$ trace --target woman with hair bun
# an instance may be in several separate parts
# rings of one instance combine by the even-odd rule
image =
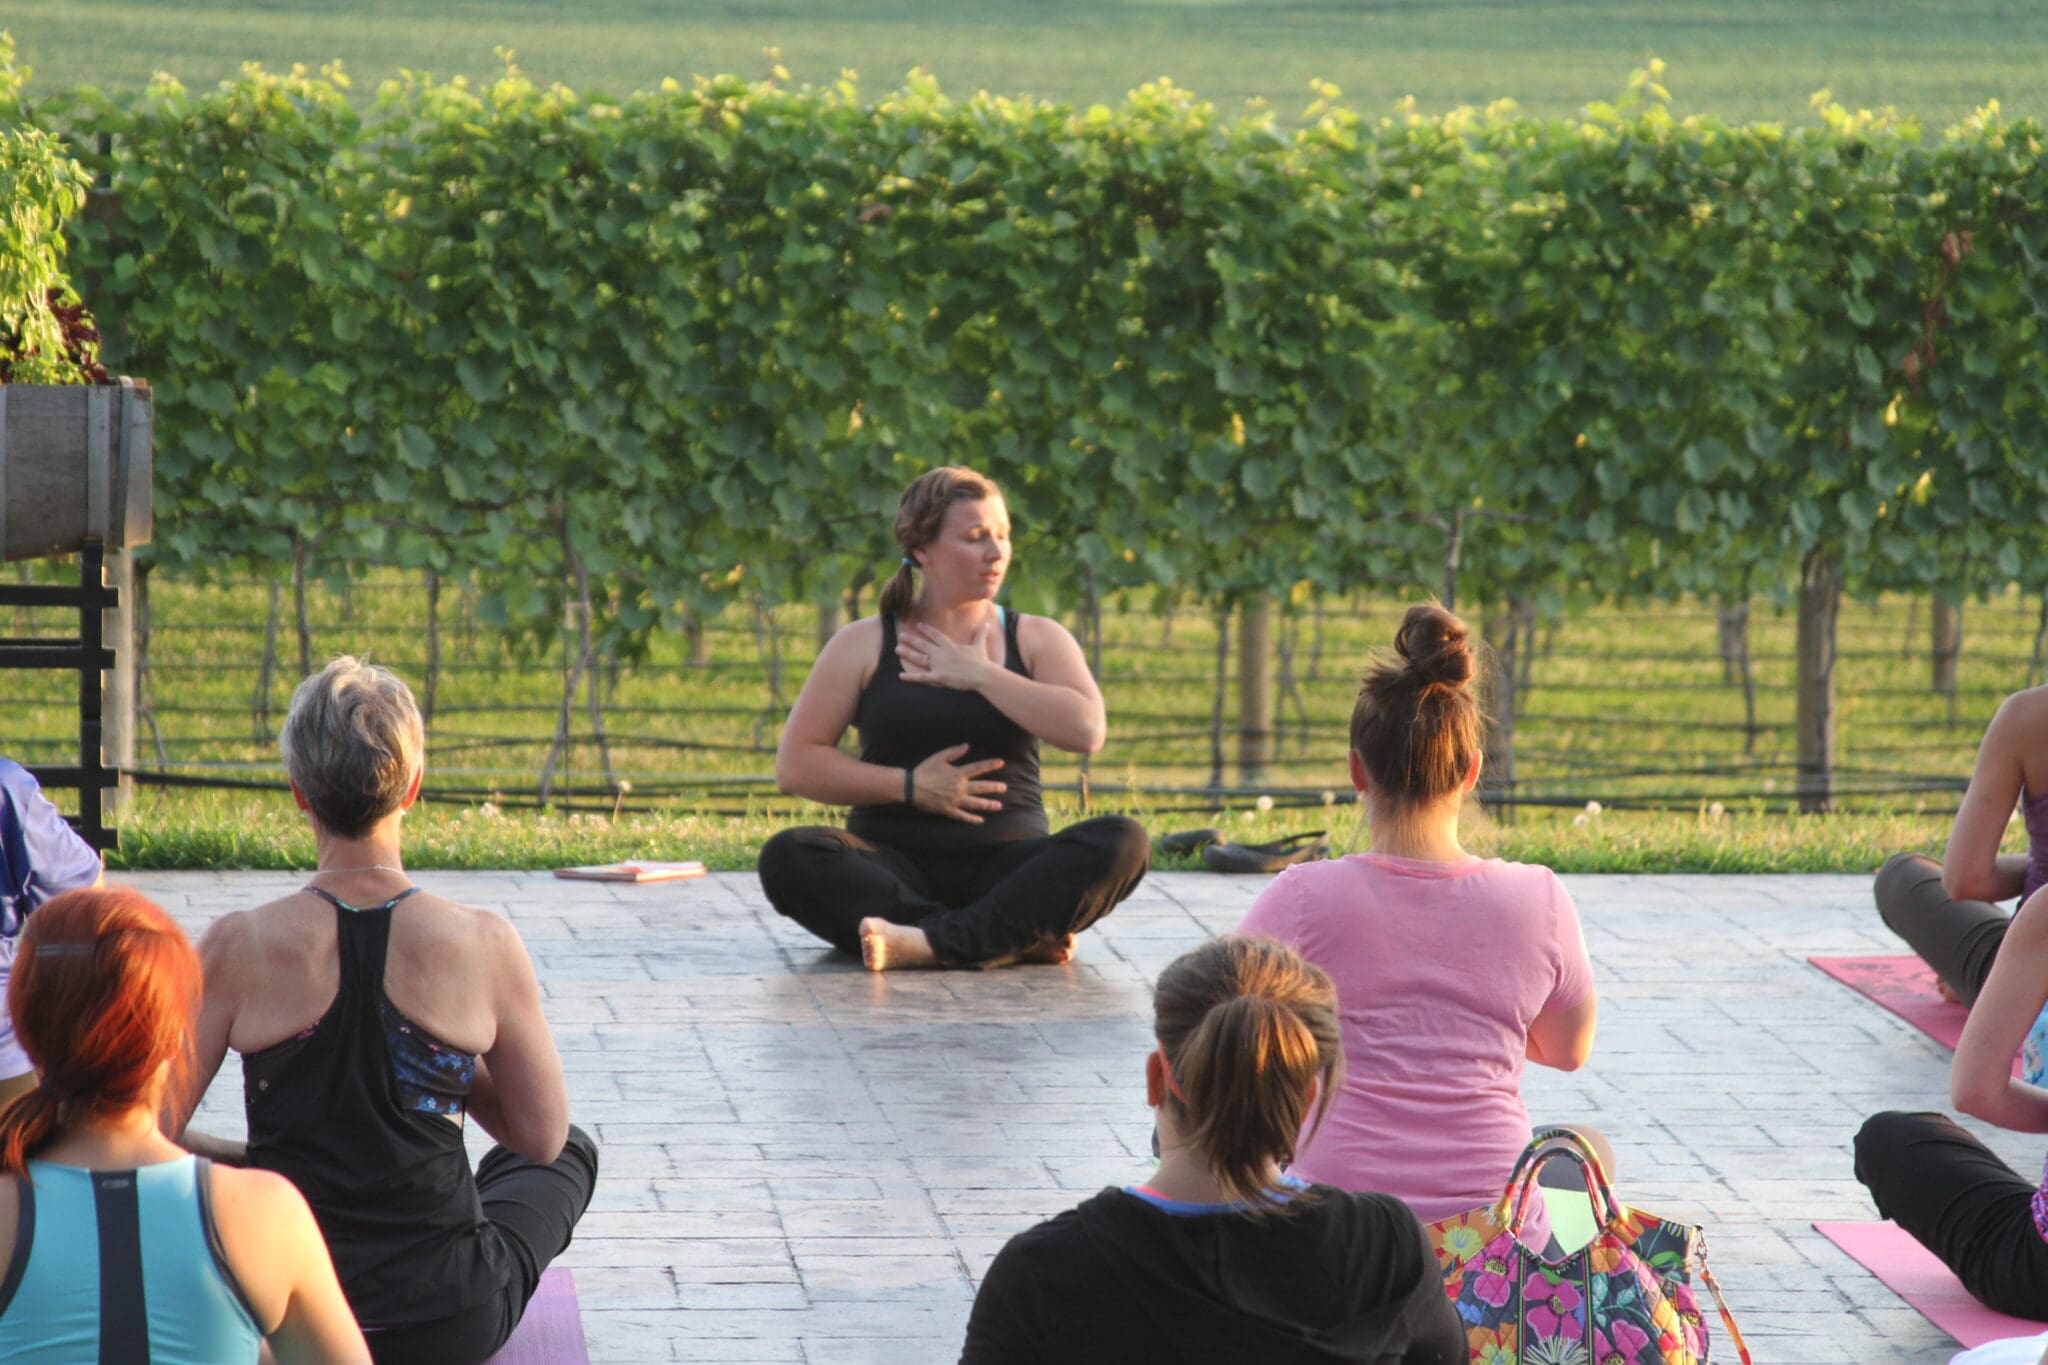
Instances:
[[[1149,864],[1150,842],[1137,822],[1121,816],[1098,817],[1051,834],[1040,796],[1038,742],[1087,755],[1102,746],[1105,727],[1103,700],[1076,641],[1057,621],[1008,611],[995,601],[1010,563],[1010,523],[1002,495],[991,481],[963,467],[939,467],[917,478],[903,494],[894,523],[902,566],[882,591],[879,614],[842,628],[822,650],[784,726],[776,758],[777,789],[825,804],[851,806],[846,826],[786,829],[765,843],[758,861],[763,890],[776,910],[874,970],[921,966],[993,966],[1019,961],[1066,962],[1078,935],[1131,893]],[[858,757],[838,748],[849,726],[860,732]]]
[[[1546,867],[1476,857],[1463,850],[1457,830],[1461,804],[1480,778],[1483,718],[1473,688],[1478,664],[1463,621],[1437,605],[1409,608],[1395,638],[1396,659],[1375,665],[1364,679],[1350,722],[1350,773],[1371,829],[1369,852],[1282,871],[1259,897],[1235,931],[1288,941],[1336,982],[1350,1069],[1325,1123],[1305,1144],[1292,1169],[1308,1179],[1399,1194],[1428,1222],[1496,1201],[1533,1128],[1519,1091],[1524,1061],[1575,1071],[1591,1053],[1597,1009],[1591,969],[1574,905],[1558,877]],[[1543,1247],[1549,1225],[1539,1202],[1525,1235]],[[1612,1155],[1600,1135],[1580,1126],[1611,1167]],[[1576,1176],[1561,1163],[1549,1164],[1562,1180]]]
[[[1150,1361],[1180,1365],[1462,1365],[1468,1354],[1464,1329],[1443,1291],[1435,1258],[1414,1213],[1393,1197],[1309,1184],[1285,1173],[1300,1137],[1322,1118],[1344,1067],[1335,995],[1329,977],[1283,944],[1253,937],[1212,940],[1167,965],[1154,990],[1156,1047],[1144,1062],[1147,1102],[1156,1110],[1161,1159],[1149,1182],[1111,1189],[1011,1239],[993,1262],[976,1296],[961,1365],[1143,1365]]]
[[[0,1359],[74,1365],[147,1360],[159,1365],[222,1365],[256,1361],[264,1338],[279,1363],[369,1361],[308,1204],[281,1175],[217,1167],[173,1145],[158,1126],[168,1087],[189,1060],[202,986],[200,962],[183,934],[161,909],[132,890],[67,891],[37,909],[22,933],[7,999],[16,1034],[39,1073],[36,1087],[0,1114],[0,1224]]]

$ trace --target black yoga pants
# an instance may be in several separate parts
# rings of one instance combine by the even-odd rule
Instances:
[[[763,888],[776,910],[842,951],[859,952],[859,921],[871,916],[922,928],[941,964],[980,965],[1022,953],[1086,929],[1132,893],[1149,865],[1150,841],[1141,825],[1125,816],[1105,816],[1080,822],[1051,835],[962,850],[911,850],[867,841],[836,827],[803,827],[780,832],[763,845],[758,866]]]
[[[587,1133],[572,1125],[567,1145],[555,1162],[543,1166],[496,1146],[477,1165],[476,1182],[484,1216],[507,1250],[510,1276],[498,1294],[453,1316],[424,1323],[367,1330],[365,1334],[375,1365],[481,1365],[510,1338],[537,1290],[543,1270],[569,1246],[574,1228],[591,1201],[598,1168],[598,1148]]]
[[[1941,864],[1918,854],[1898,854],[1889,859],[1878,872],[1873,890],[1878,910],[1886,925],[1903,938],[1965,1004],[1973,1004],[1983,986],[2012,918],[2007,912],[1988,902],[1949,899],[1941,884]]]
[[[1883,1112],[1868,1120],[1855,1137],[1855,1175],[1871,1192],[1879,1213],[1895,1222],[1941,1259],[1973,1296],[1990,1308],[2014,1316],[2048,1323],[2048,1247],[2033,1223],[2031,1202],[2036,1189],[1956,1123],[1943,1114]]]

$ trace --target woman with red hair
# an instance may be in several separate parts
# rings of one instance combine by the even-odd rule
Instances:
[[[131,889],[91,889],[59,894],[31,916],[20,940],[7,998],[14,1031],[39,1073],[36,1087],[0,1114],[0,1216],[0,1359],[32,1359],[50,1365],[92,1365],[105,1360],[148,1360],[157,1365],[206,1365],[257,1360],[264,1337],[280,1363],[369,1361],[310,1210],[290,1182],[271,1173],[220,1168],[177,1147],[162,1132],[158,1118],[174,1074],[187,1064],[202,991],[201,965],[185,936],[159,907]]]

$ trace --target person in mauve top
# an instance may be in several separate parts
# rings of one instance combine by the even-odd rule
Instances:
[[[4,1000],[17,941],[31,911],[62,891],[100,885],[103,880],[102,862],[96,851],[63,818],[28,771],[13,760],[0,758],[0,1000]],[[0,1007],[0,1107],[34,1087],[33,1070]]]
[[[1369,852],[1287,868],[1261,894],[1234,931],[1289,942],[1336,982],[1348,1066],[1344,1084],[1322,1126],[1305,1142],[1291,1169],[1305,1179],[1399,1195],[1428,1223],[1495,1202],[1534,1131],[1519,1089],[1525,1061],[1572,1071],[1587,1061],[1594,1039],[1598,1000],[1574,903],[1555,874],[1545,867],[1472,856],[1459,841],[1461,803],[1479,781],[1483,720],[1473,688],[1477,661],[1462,620],[1437,605],[1408,610],[1395,638],[1395,659],[1375,665],[1363,682],[1350,722],[1350,771],[1370,824]],[[1548,1220],[1538,1203],[1524,1234],[1539,1249],[1548,1239]],[[1602,1134],[1574,1124],[1611,1169],[1613,1155]],[[1568,1185],[1575,1172],[1555,1161],[1542,1174]]]
[[[2042,1086],[2048,1041],[2048,833],[2048,686],[2008,696],[1988,727],[1941,864],[1915,854],[1896,854],[1878,873],[1874,891],[1880,914],[1934,970],[1945,992],[1971,1008],[1951,1070],[1951,1101],[1957,1111],[2016,1132],[2048,1133],[2048,1090]],[[1886,1111],[1869,1118],[1854,1139],[1854,1174],[1870,1190],[1876,1209],[1928,1247],[1981,1303],[2013,1316],[2048,1322],[2048,1167],[2038,1183],[2022,1177],[1969,1132],[1943,1113]],[[1998,850],[2016,809],[2025,820],[2030,852],[2006,856]],[[2011,916],[1991,902],[2016,896],[2021,904]],[[2026,1057],[2021,1076],[2012,1074],[2015,1055]]]

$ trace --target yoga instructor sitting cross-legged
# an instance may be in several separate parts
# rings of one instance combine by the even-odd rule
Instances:
[[[784,727],[775,765],[779,789],[820,802],[851,807],[846,829],[804,826],[770,838],[758,858],[763,889],[776,909],[837,948],[860,953],[870,969],[1068,961],[1076,936],[1130,894],[1149,865],[1149,840],[1137,822],[1121,816],[1091,819],[1051,834],[1040,796],[1038,741],[1087,754],[1101,747],[1105,725],[1102,699],[1076,641],[1057,621],[1010,612],[995,601],[1010,562],[1009,519],[1002,495],[990,481],[962,467],[940,467],[916,479],[902,496],[894,527],[903,565],[882,592],[879,615],[845,626],[823,649]],[[860,733],[858,758],[837,748],[849,725]]]

